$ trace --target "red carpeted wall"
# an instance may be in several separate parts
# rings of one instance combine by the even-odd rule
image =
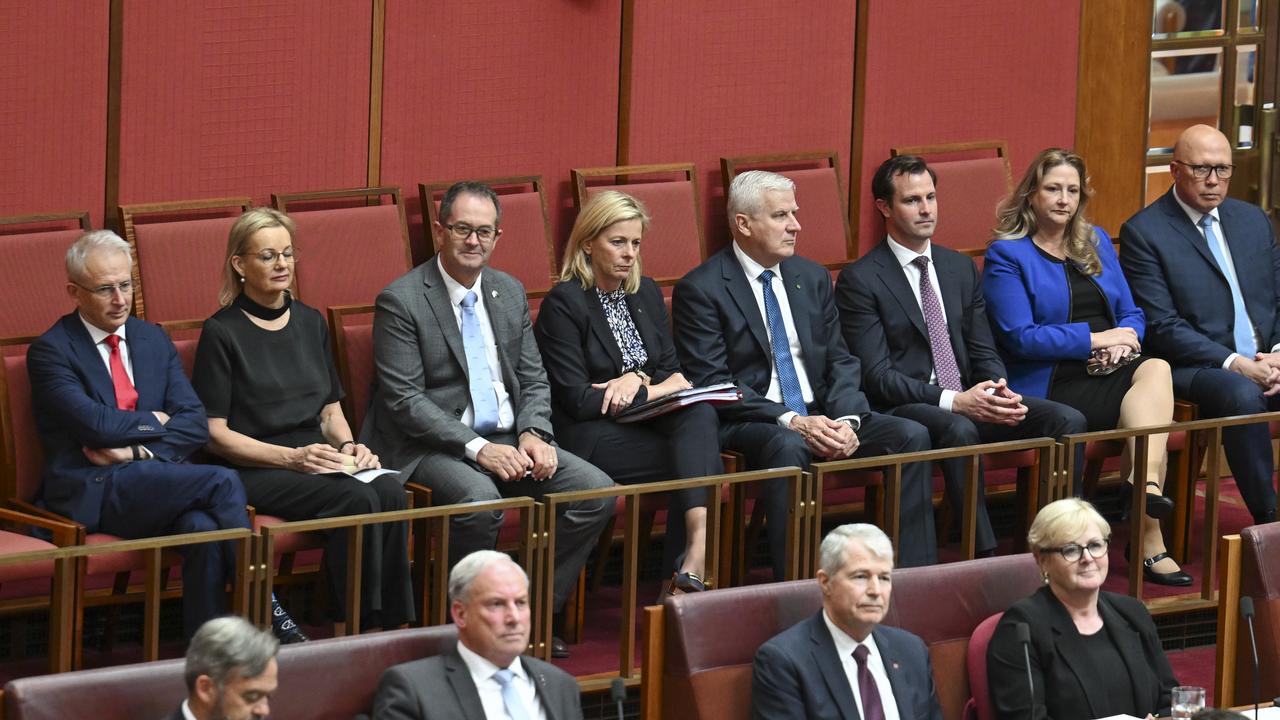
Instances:
[[[985,139],[1004,139],[1008,144],[1015,184],[1036,152],[1051,145],[1070,146],[1074,143],[1080,2],[1055,3],[985,2],[979,5],[942,0],[918,0],[914,2],[871,2],[867,22],[865,109],[862,124],[862,216],[854,220],[862,253],[882,239],[883,225],[870,199],[870,178],[891,147],[927,145]],[[946,188],[939,188],[939,237],[946,232]]]
[[[451,0],[447,2],[392,2],[387,10],[381,165],[383,182],[414,189],[418,183],[500,175],[541,174],[547,182],[553,235],[562,243],[573,220],[569,170],[574,167],[615,164],[621,4],[618,0],[605,2],[526,0]],[[421,260],[429,252],[422,239],[420,210],[414,200],[411,215],[415,260]]]
[[[851,137],[855,22],[855,3],[844,0],[815,0],[798,6],[767,0],[646,0],[635,3],[631,27],[632,49],[625,160],[631,164],[694,161],[698,170],[705,231],[711,251],[729,242],[718,158],[726,156],[834,149],[840,154],[842,179],[846,179]]]
[[[105,169],[108,32],[108,2],[4,2],[0,4],[0,139],[0,216],[67,210],[90,210],[95,227],[102,224]]]
[[[312,2],[305,0],[223,0],[217,3],[188,3],[132,0],[124,3],[119,198],[120,204],[247,194],[264,203],[270,194],[366,185],[372,9],[370,2]]]

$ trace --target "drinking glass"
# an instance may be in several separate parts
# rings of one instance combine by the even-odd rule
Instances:
[[[1205,704],[1205,689],[1201,687],[1189,686],[1179,686],[1172,689],[1172,719],[1177,720],[1185,720],[1190,718],[1196,713],[1203,709]]]

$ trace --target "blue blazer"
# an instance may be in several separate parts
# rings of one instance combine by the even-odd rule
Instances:
[[[1146,346],[1178,367],[1219,367],[1234,350],[1234,308],[1227,280],[1212,257],[1202,234],[1175,200],[1172,190],[1129,219],[1121,228],[1122,266],[1132,285],[1134,297],[1145,312],[1150,325]],[[1280,341],[1280,254],[1269,217],[1254,205],[1227,198],[1217,210],[1254,332],[1261,339],[1259,350],[1266,352]]]
[[[1019,394],[1046,398],[1053,369],[1059,360],[1087,360],[1091,352],[1089,325],[1084,322],[1070,322],[1070,290],[1063,266],[1043,257],[1029,236],[1014,240],[999,240],[991,243],[985,255],[983,283],[988,315],[999,348],[1006,361],[1009,385]],[[1101,274],[1090,278],[1104,294],[1113,326],[1133,328],[1142,341],[1145,328],[1144,314],[1135,304],[1117,258],[1111,239],[1101,228],[1095,228],[1095,243],[1102,266]]]
[[[852,686],[843,670],[835,645],[820,611],[777,635],[761,647],[754,658],[751,700],[753,718],[773,720],[789,718],[812,720],[836,719],[859,720]],[[893,698],[881,698],[882,705],[895,702],[902,720],[942,720],[942,715],[934,684],[928,650],[920,638],[902,629],[880,625],[871,632],[883,660],[893,693]]]
[[[27,361],[35,420],[45,454],[41,498],[46,507],[87,526],[90,532],[97,531],[104,494],[115,472],[126,465],[99,467],[89,462],[81,448],[112,448],[143,444],[160,462],[181,462],[208,441],[205,409],[192,389],[172,342],[159,327],[130,316],[125,326],[138,399],[136,411],[118,410],[110,373],[76,311],[62,317],[28,348]],[[167,424],[161,424],[152,411],[159,410],[171,416]]]

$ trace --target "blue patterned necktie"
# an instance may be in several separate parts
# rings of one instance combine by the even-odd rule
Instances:
[[[513,720],[528,720],[529,717],[513,683],[515,673],[509,669],[500,669],[493,676],[501,686],[501,694],[508,716]]]
[[[954,350],[949,337],[947,326],[939,299],[930,280],[929,257],[922,255],[912,261],[920,271],[919,289],[922,309],[929,337],[937,383],[942,388],[958,392],[963,390],[961,379]]]
[[[771,270],[766,270],[757,277],[763,288],[763,301],[768,325],[773,358],[778,377],[784,406],[802,416],[807,414],[798,376],[794,364],[785,327],[778,303],[771,284],[774,274]]]
[[[480,435],[488,435],[497,429],[499,417],[497,399],[486,351],[486,346],[475,309],[477,297],[474,291],[468,291],[461,303],[461,331],[467,364],[471,402],[474,415],[473,420],[473,430]]]
[[[1234,313],[1234,323],[1233,334],[1235,342],[1235,351],[1240,355],[1250,360],[1254,359],[1257,349],[1252,328],[1250,324],[1241,290],[1235,277],[1230,273],[1223,250],[1217,239],[1212,216],[1206,212],[1199,223],[1203,230],[1206,242],[1213,257],[1228,282],[1232,297]]]

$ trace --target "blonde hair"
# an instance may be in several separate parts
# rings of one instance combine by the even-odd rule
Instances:
[[[223,264],[223,281],[218,298],[220,306],[225,307],[231,304],[242,292],[242,278],[235,270],[231,263],[231,259],[246,252],[251,238],[258,231],[266,228],[283,227],[289,233],[291,244],[294,238],[296,227],[294,221],[281,211],[268,207],[256,207],[245,212],[234,223],[230,231]]]
[[[642,233],[648,230],[650,218],[644,205],[636,198],[620,191],[606,190],[593,194],[579,212],[566,245],[562,262],[561,281],[577,280],[585,291],[596,284],[589,257],[585,250],[586,246],[609,227],[617,223],[637,219],[641,221]],[[632,294],[638,291],[642,274],[640,257],[638,255],[621,287],[625,293]]]
[[[1067,258],[1075,263],[1085,275],[1095,276],[1101,273],[1101,263],[1096,249],[1093,225],[1087,220],[1085,211],[1093,193],[1083,159],[1072,151],[1060,148],[1049,148],[1038,154],[1011,195],[1003,199],[997,211],[997,223],[993,233],[996,240],[1016,239],[1037,234],[1036,211],[1031,205],[1031,196],[1040,188],[1046,174],[1055,167],[1066,165],[1076,170],[1080,179],[1081,189],[1079,204],[1065,231],[1065,246]]]
[[[1064,498],[1048,504],[1038,512],[1028,531],[1027,540],[1029,547],[1036,552],[1070,542],[1083,533],[1090,522],[1095,523],[1105,538],[1111,535],[1110,525],[1098,512],[1092,504],[1077,498]]]

